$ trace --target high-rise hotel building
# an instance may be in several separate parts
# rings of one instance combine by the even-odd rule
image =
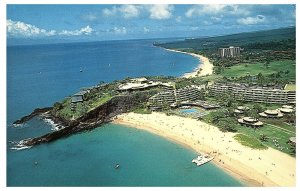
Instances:
[[[236,57],[240,56],[240,52],[241,48],[239,47],[235,47],[231,46],[228,48],[219,48],[219,55],[222,57]]]

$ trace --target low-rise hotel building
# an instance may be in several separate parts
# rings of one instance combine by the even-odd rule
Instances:
[[[162,91],[162,92],[156,94],[150,98],[149,97],[149,102],[150,106],[158,106],[167,105],[169,106],[174,103],[178,103],[194,101],[199,99],[200,97],[200,91],[201,87],[195,86],[190,86],[183,88],[171,91],[171,90]]]
[[[120,92],[128,92],[135,91],[146,90],[157,87],[161,87],[162,89],[169,90],[173,90],[174,88],[174,86],[170,83],[155,82],[153,81],[148,80],[145,78],[133,78],[135,79],[130,79],[130,83],[129,81],[128,83],[119,85],[118,90]]]
[[[200,89],[199,89],[195,86],[191,86],[187,87],[175,90],[175,94],[176,100],[177,102],[192,101],[199,99],[200,95]]]
[[[151,106],[161,106],[166,105],[164,104],[170,105],[175,102],[175,98],[174,91],[164,91],[159,93],[158,93],[151,97],[151,99],[150,97],[148,101],[150,105]]]
[[[81,91],[80,91],[75,94],[71,97],[71,103],[75,103],[82,102],[85,100],[85,95],[90,91],[88,90],[83,90]]]

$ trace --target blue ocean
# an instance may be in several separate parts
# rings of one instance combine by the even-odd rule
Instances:
[[[12,122],[29,113],[35,108],[50,106],[55,102],[73,94],[81,88],[95,85],[102,81],[109,82],[129,77],[149,76],[153,75],[178,76],[191,71],[198,65],[198,60],[188,55],[172,52],[153,46],[154,40],[130,40],[126,41],[113,41],[59,44],[14,46],[7,47],[7,186],[244,186],[241,182],[233,178],[211,163],[205,165],[200,168],[190,162],[198,154],[187,148],[148,132],[120,125],[107,124],[93,130],[77,134],[46,144],[38,145],[26,150],[10,150],[13,145],[12,141],[18,141],[25,138],[38,136],[54,130],[52,125],[36,118],[19,127],[13,127]],[[117,171],[114,167],[118,163],[120,167]]]

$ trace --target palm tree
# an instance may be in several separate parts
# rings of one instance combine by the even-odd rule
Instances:
[[[291,113],[287,115],[286,116],[286,121],[287,123],[291,123],[294,124],[295,122],[295,116],[296,116],[294,112],[292,113]]]
[[[264,142],[268,141],[269,137],[268,138],[265,134],[261,134],[259,139],[263,142]]]
[[[257,75],[257,79],[259,83],[259,84],[263,84],[264,79],[264,75],[263,77],[262,73],[260,73]]]
[[[269,68],[270,63],[270,59],[268,58],[267,58],[265,63],[264,64],[265,67],[268,68]]]

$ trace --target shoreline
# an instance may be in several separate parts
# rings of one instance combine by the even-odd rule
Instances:
[[[209,60],[208,58],[201,55],[196,54],[194,53],[190,53],[177,50],[170,49],[164,48],[164,49],[168,51],[180,53],[185,54],[187,54],[196,58],[200,61],[199,62],[197,66],[192,72],[185,73],[181,76],[184,78],[188,78],[204,76],[213,74],[213,65]]]
[[[237,142],[233,137],[236,133],[223,133],[216,127],[193,119],[175,116],[168,116],[162,113],[155,112],[151,114],[144,114],[128,113],[119,115],[113,123],[127,126],[144,130],[162,137],[189,148],[198,153],[205,153],[215,157],[213,163],[235,178],[248,186],[295,186],[295,177],[296,159],[286,154],[271,148],[264,150],[255,150],[244,146]]]

